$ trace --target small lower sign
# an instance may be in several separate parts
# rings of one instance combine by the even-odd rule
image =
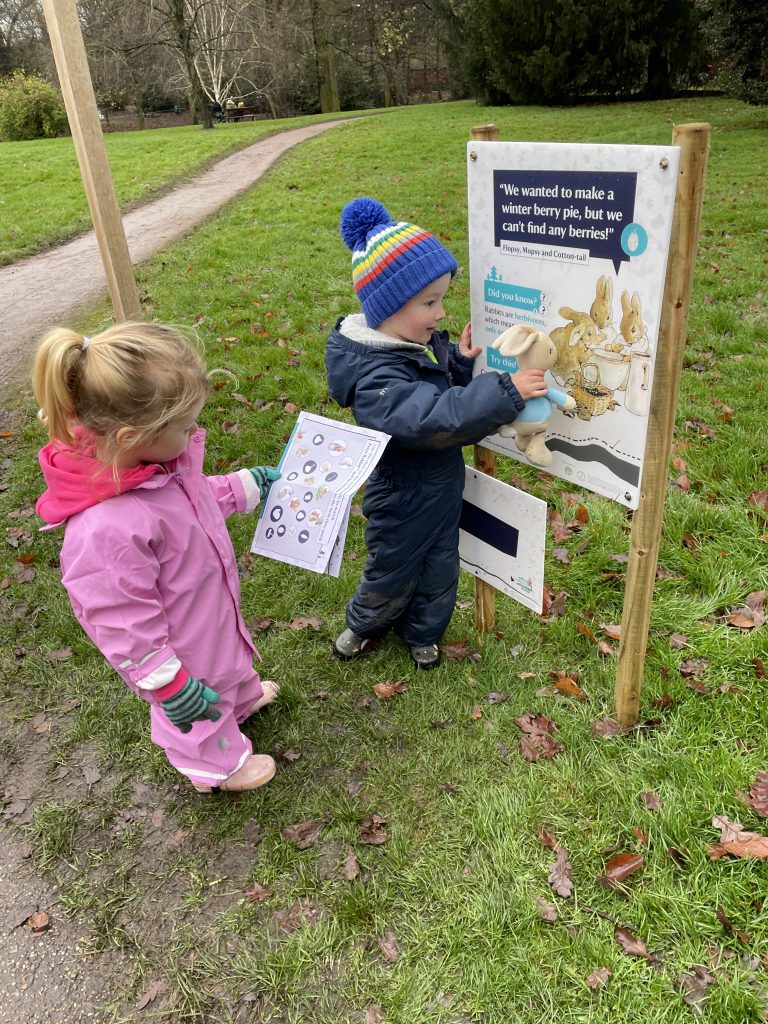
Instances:
[[[547,516],[546,502],[474,469],[466,466],[466,480],[460,531],[459,550],[462,568],[539,614],[543,607],[545,544]]]

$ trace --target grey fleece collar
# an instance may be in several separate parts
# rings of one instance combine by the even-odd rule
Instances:
[[[392,338],[368,326],[363,313],[348,315],[339,326],[339,332],[349,339],[365,346],[386,350],[406,350],[423,354],[428,346]]]

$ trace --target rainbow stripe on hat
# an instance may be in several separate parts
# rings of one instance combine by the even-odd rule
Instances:
[[[431,239],[430,233],[415,225],[404,222],[399,222],[390,225],[369,237],[366,249],[354,253],[352,261],[353,284],[356,292],[364,288],[404,253],[421,242]]]

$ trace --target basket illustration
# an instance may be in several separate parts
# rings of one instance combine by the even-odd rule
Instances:
[[[572,389],[572,393],[577,405],[577,416],[583,420],[589,420],[593,416],[602,415],[610,408],[614,392],[609,388],[601,383],[600,369],[595,363],[585,363],[576,373]]]

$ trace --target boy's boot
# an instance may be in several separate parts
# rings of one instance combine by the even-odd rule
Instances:
[[[440,663],[440,652],[437,644],[428,644],[426,645],[415,645],[409,647],[410,656],[416,665],[423,670],[430,670],[436,668]]]
[[[368,639],[360,637],[350,629],[346,628],[335,640],[333,646],[335,654],[342,660],[350,660],[364,653],[370,642]]]

